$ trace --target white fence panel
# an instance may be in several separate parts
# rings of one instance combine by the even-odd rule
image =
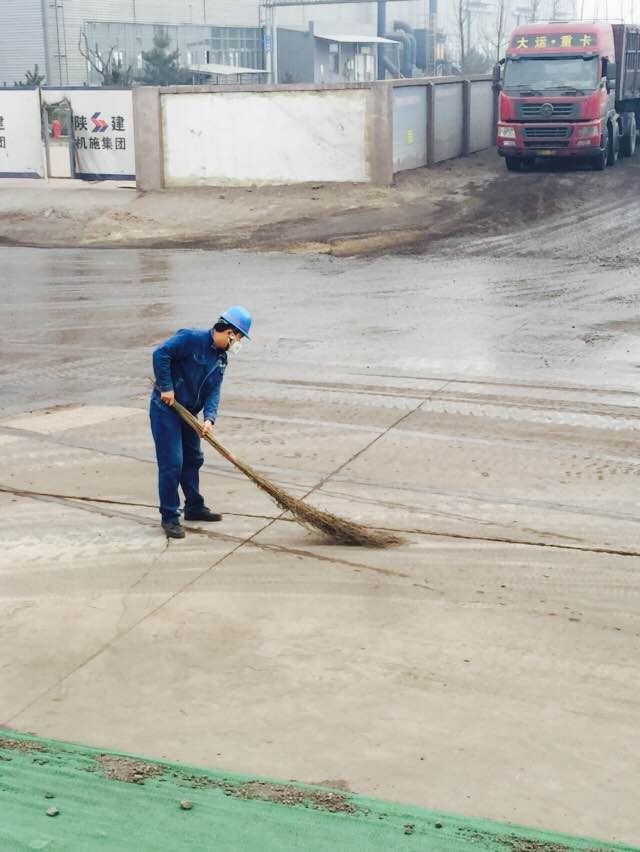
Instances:
[[[489,148],[494,144],[494,102],[493,83],[489,81],[472,81],[470,97],[470,153]]]
[[[64,97],[70,102],[73,113],[76,154],[76,176],[91,179],[135,180],[135,158],[132,91],[126,90],[100,89],[96,88],[68,89],[42,89],[43,101],[49,104],[60,102]]]
[[[439,84],[434,87],[434,163],[461,156],[463,148],[463,88],[462,81],[453,83]]]
[[[427,161],[427,91],[425,86],[407,86],[403,87],[394,87],[392,98],[393,120],[393,167],[394,173],[403,170],[413,169],[426,165]]]
[[[23,177],[40,178],[44,176],[44,168],[39,94],[37,90],[20,90],[0,89],[0,177]]]
[[[166,186],[197,185],[232,183],[293,183],[311,181],[342,181],[363,182],[369,179],[366,126],[369,91],[361,90],[161,94]]]

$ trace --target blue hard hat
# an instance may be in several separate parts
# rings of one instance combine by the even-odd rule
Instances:
[[[245,337],[249,339],[249,333],[252,323],[252,319],[250,313],[242,306],[237,305],[229,308],[221,315],[221,319],[230,324]]]

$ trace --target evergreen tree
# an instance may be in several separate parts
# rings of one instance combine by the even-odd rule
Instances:
[[[179,67],[179,49],[169,53],[170,40],[167,34],[160,32],[154,36],[153,49],[142,53],[144,68],[139,81],[149,85],[165,86],[191,82],[191,76],[187,70]]]
[[[39,73],[39,66],[36,64],[33,71],[28,70],[25,74],[25,80],[18,83],[18,86],[38,88],[45,80],[45,76]]]

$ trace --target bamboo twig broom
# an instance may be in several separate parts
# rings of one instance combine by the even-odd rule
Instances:
[[[377,548],[385,548],[402,542],[399,537],[391,533],[371,528],[339,517],[312,506],[290,495],[264,477],[250,466],[233,455],[214,437],[209,433],[203,436],[200,422],[183,406],[175,400],[172,406],[178,415],[196,431],[221,455],[270,496],[282,510],[290,512],[296,520],[305,526],[318,530],[337,543],[349,545]]]

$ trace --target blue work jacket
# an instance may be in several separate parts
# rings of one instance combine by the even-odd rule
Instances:
[[[227,353],[216,348],[213,342],[211,330],[181,329],[153,351],[153,365],[156,383],[155,395],[159,397],[158,388],[163,392],[174,390],[176,399],[194,415],[204,409],[204,419],[214,422],[217,416],[221,385],[227,363]]]

